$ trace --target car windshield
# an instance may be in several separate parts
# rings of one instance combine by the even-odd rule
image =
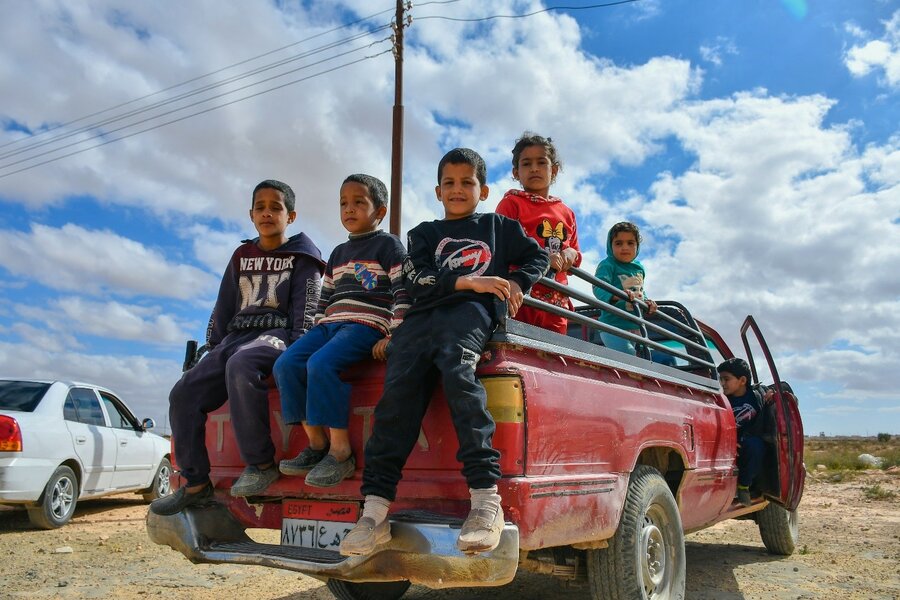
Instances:
[[[33,412],[49,387],[50,383],[44,383],[25,381],[0,381],[0,410],[9,410],[25,412]]]

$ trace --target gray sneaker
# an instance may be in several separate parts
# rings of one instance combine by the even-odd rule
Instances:
[[[314,449],[308,446],[295,458],[282,460],[279,464],[279,470],[282,474],[291,476],[304,475],[314,468],[318,463],[328,455],[330,445],[326,445],[323,449]]]
[[[340,461],[334,456],[329,454],[318,463],[306,476],[305,483],[310,486],[317,487],[332,487],[354,474],[355,468],[355,460],[353,454],[344,461]]]
[[[469,513],[461,529],[457,544],[458,549],[465,554],[475,554],[494,550],[499,543],[504,524],[504,514],[501,507],[496,513],[492,509],[482,508],[472,508]]]
[[[342,556],[361,556],[371,554],[377,545],[385,543],[391,540],[391,533],[390,522],[386,519],[376,525],[374,520],[368,517],[363,517],[358,522],[347,534],[341,542],[339,551]]]
[[[278,479],[279,475],[278,467],[277,469],[274,464],[268,468],[262,470],[255,466],[248,466],[232,486],[230,492],[232,496],[239,497],[243,497],[255,495],[262,493],[269,485]]]

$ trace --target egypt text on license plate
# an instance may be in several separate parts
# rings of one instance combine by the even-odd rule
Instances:
[[[283,505],[281,544],[285,545],[332,550],[337,550],[343,537],[349,532],[358,520],[360,509],[359,502],[336,502],[309,500],[284,500]]]

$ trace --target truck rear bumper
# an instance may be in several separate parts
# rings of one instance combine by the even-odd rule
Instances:
[[[146,523],[149,537],[155,543],[169,546],[183,554],[194,563],[224,563],[256,565],[296,571],[321,579],[333,578],[355,582],[369,582],[405,580],[432,588],[499,586],[509,582],[515,577],[519,556],[519,542],[518,527],[506,524],[499,545],[493,552],[467,557],[456,549],[459,528],[447,524],[395,521],[391,524],[392,540],[376,549],[372,555],[360,557],[345,557],[334,551],[259,543],[247,536],[243,527],[224,506],[216,504],[205,507],[190,507],[174,516],[161,516],[148,511]]]

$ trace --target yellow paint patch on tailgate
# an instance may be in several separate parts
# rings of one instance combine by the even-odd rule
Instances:
[[[480,380],[487,392],[487,407],[496,423],[524,423],[524,397],[521,379],[517,376],[502,376],[500,377],[487,377]]]

